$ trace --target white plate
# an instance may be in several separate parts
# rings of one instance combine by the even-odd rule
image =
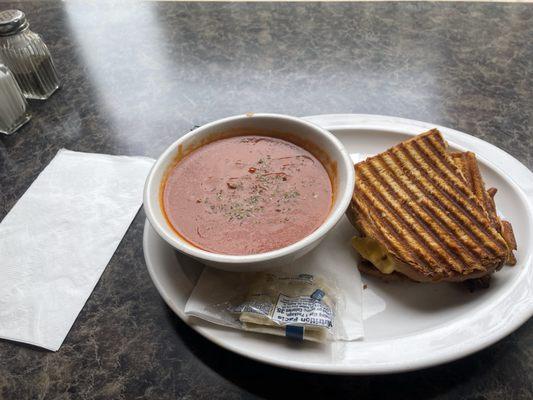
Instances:
[[[335,343],[319,346],[305,343],[296,345],[283,338],[241,332],[191,320],[183,313],[186,301],[202,269],[201,264],[176,252],[157,236],[149,224],[145,224],[143,247],[149,273],[161,295],[172,310],[196,331],[224,348],[254,359],[274,365],[313,372],[352,374],[368,374],[398,372],[428,367],[460,358],[486,347],[507,335],[524,323],[533,313],[533,250],[532,246],[533,174],[521,163],[505,152],[481,140],[454,130],[426,123],[398,118],[370,115],[324,115],[305,118],[331,131],[344,143],[350,153],[377,153],[411,136],[437,126],[454,149],[474,151],[478,155],[481,171],[488,187],[498,187],[496,199],[499,213],[512,223],[518,243],[517,266],[505,267],[495,275],[489,289],[470,294],[460,285],[449,284],[383,283],[375,279],[363,278],[368,285],[364,298],[373,297],[373,309],[364,311],[370,315],[365,322],[365,339],[360,341]]]

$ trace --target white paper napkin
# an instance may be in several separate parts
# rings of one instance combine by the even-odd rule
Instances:
[[[80,311],[88,298],[142,203],[143,184],[154,160],[142,157],[128,157],[83,153],[61,150],[37,178],[0,224],[0,338],[23,342],[53,350],[58,350]]]

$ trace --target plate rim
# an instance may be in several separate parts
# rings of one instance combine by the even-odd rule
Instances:
[[[511,322],[503,325],[482,340],[471,342],[465,346],[452,347],[451,351],[440,353],[436,356],[429,356],[415,362],[409,361],[405,362],[399,361],[369,365],[351,364],[335,365],[286,360],[280,362],[279,358],[271,358],[266,355],[258,355],[247,352],[245,348],[231,345],[205,329],[201,324],[191,323],[191,319],[180,309],[175,305],[162,286],[148,256],[149,251],[148,242],[151,226],[147,219],[143,231],[143,253],[149,274],[160,295],[166,303],[180,319],[205,338],[225,349],[254,360],[275,366],[308,372],[327,374],[360,375],[373,375],[412,371],[442,364],[462,358],[488,347],[511,333],[527,321],[533,314],[533,303],[516,311]],[[425,129],[436,127],[446,135],[458,136],[474,142],[497,152],[508,160],[512,159],[514,166],[522,169],[521,173],[529,174],[532,179],[533,174],[525,165],[503,150],[483,140],[459,131],[433,124],[409,119],[369,114],[325,114],[303,117],[308,121],[318,124],[326,130],[342,130],[368,128],[375,124],[376,129],[384,129],[383,124],[394,125],[418,126]],[[510,180],[513,186],[517,186],[527,203],[530,213],[533,206],[533,194],[521,187],[512,177],[502,174],[503,178]],[[483,157],[484,161],[501,172],[502,170],[499,166]],[[527,265],[531,276],[532,263],[530,258]],[[519,281],[515,286],[521,285]]]

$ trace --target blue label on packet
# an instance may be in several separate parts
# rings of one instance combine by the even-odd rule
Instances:
[[[319,289],[316,289],[311,295],[310,297],[316,300],[323,300],[321,299],[325,296],[325,292]]]
[[[285,333],[286,337],[293,339],[299,340],[303,340],[304,331],[304,327],[300,326],[288,325],[285,328]]]

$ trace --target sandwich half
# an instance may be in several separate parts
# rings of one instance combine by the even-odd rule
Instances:
[[[485,186],[480,172],[475,153],[467,151],[468,152],[459,152],[451,153],[452,158],[458,167],[466,181],[467,185],[482,204],[489,217],[490,222],[494,227],[502,236],[506,242],[509,250],[505,264],[511,266],[516,265],[516,260],[513,251],[517,249],[516,242],[511,224],[507,221],[501,220],[497,214],[494,197],[497,191],[496,187],[485,190]]]
[[[463,173],[464,167],[469,167],[470,158],[463,160],[447,151],[447,144],[436,128],[396,145],[384,152],[356,164],[356,187],[347,215],[360,234],[352,240],[353,245],[365,261],[360,266],[362,271],[390,279],[405,278],[421,282],[462,281],[484,277],[501,268],[512,255],[512,246],[503,237],[503,222],[499,222],[496,212],[487,210],[489,204],[494,204],[489,192],[485,190],[480,175],[472,175],[470,182]],[[473,193],[477,190],[475,184],[481,183],[479,194]]]

